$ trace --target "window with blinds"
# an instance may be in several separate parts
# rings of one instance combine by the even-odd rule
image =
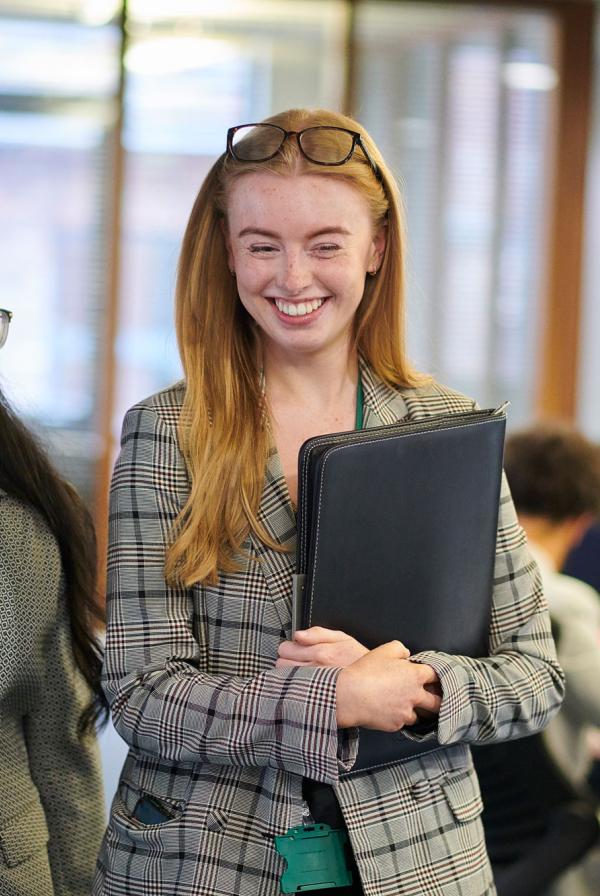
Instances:
[[[223,148],[227,126],[295,105],[342,107],[349,100],[399,177],[408,210],[408,346],[417,365],[488,405],[510,398],[512,423],[530,418],[533,406],[552,172],[553,118],[557,78],[554,17],[539,11],[479,5],[322,0],[282,3],[275,0],[223,0],[218,4],[193,0],[130,0],[124,61],[123,192],[120,198],[120,279],[116,296],[109,295],[113,179],[111,142],[118,116],[120,34],[118,0],[0,0],[0,303],[15,312],[10,340],[0,355],[0,375],[4,387],[31,421],[44,427],[61,467],[89,497],[96,491],[97,461],[117,440],[124,411],[131,403],[181,376],[173,329],[173,296],[178,249],[192,202],[206,171]],[[99,414],[108,384],[107,358],[114,371],[109,433]],[[115,347],[103,345],[105,322],[117,303]]]
[[[227,129],[233,124],[258,121],[277,110],[299,105],[341,108],[344,82],[344,44],[346,4],[339,2],[251,2],[241,3],[153,2],[134,0],[129,4],[129,41],[125,58],[126,74],[124,142],[126,156],[119,333],[117,347],[117,389],[113,418],[113,436],[117,438],[125,409],[138,399],[181,377],[173,326],[173,299],[177,258],[182,235],[197,192],[212,163],[224,150]]]
[[[540,299],[543,288],[544,252],[550,189],[554,89],[557,83],[554,53],[554,19],[547,14],[464,6],[372,2],[357,7],[357,116],[376,138],[399,179],[406,204],[408,240],[407,311],[410,349],[417,366],[489,406],[510,398],[512,424],[531,417],[537,364]]]
[[[118,31],[112,24],[90,24],[81,15],[83,4],[0,3],[0,304],[14,312],[9,340],[0,355],[0,384],[31,424],[41,427],[58,465],[89,499],[95,491],[96,460],[103,444],[98,431],[97,410],[102,394],[104,373],[101,363],[101,326],[107,295],[107,246],[105,228],[110,161],[106,146],[116,117],[115,98],[118,75]]]

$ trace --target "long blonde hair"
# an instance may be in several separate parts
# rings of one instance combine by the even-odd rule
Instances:
[[[385,226],[387,233],[385,253],[377,276],[366,280],[364,295],[355,318],[355,345],[380,379],[392,386],[412,386],[422,379],[409,365],[404,347],[403,224],[397,185],[371,138],[355,120],[334,111],[297,109],[284,112],[265,120],[291,131],[317,125],[337,126],[358,132],[381,173],[379,181],[359,148],[348,161],[338,168],[313,164],[302,156],[294,139],[286,140],[280,152],[267,162],[239,162],[225,154],[216,161],[203,183],[192,210],[182,244],[176,290],[176,332],[185,375],[186,387],[179,427],[179,440],[191,480],[191,493],[173,529],[173,540],[167,554],[166,573],[169,579],[188,587],[197,582],[216,583],[219,573],[236,570],[242,544],[251,531],[267,545],[279,549],[259,523],[258,514],[271,440],[260,380],[260,349],[254,324],[238,298],[235,280],[229,270],[223,227],[226,222],[228,193],[235,178],[253,171],[270,171],[281,175],[308,173],[342,179],[357,188],[369,204],[374,228]]]

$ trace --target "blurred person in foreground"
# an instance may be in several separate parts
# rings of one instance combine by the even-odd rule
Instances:
[[[89,896],[94,863],[103,830],[103,797],[94,723],[104,714],[100,687],[101,653],[95,630],[101,619],[96,590],[96,543],[91,519],[73,488],[58,474],[30,432],[17,417],[0,390],[0,896]],[[0,348],[7,338],[11,313],[0,308]]]
[[[563,687],[536,568],[527,551],[506,485],[501,503],[487,656],[472,658],[428,650],[411,657],[398,639],[370,650],[345,633],[313,626],[290,637],[299,447],[308,437],[474,409],[474,401],[415,372],[406,357],[402,316],[404,239],[397,184],[373,141],[359,122],[328,110],[288,110],[261,123],[233,125],[195,201],[180,256],[176,303],[177,333],[186,379],[136,404],[127,414],[112,486],[104,685],[117,731],[130,744],[98,864],[94,896],[146,893],[155,896],[275,896],[288,887],[278,837],[291,846],[309,816],[352,845],[345,874],[326,871],[302,891],[332,889],[342,894],[490,896],[495,892],[480,819],[482,805],[468,744],[527,735],[543,727],[560,706]],[[427,742],[437,735],[440,747],[406,761],[343,778],[356,761],[360,725]],[[419,602],[419,593],[399,593],[399,598]],[[295,872],[307,865],[298,850]]]
[[[560,572],[568,554],[580,542],[589,526],[600,517],[600,447],[566,424],[542,423],[512,434],[506,441],[505,466],[519,521],[527,534],[529,547],[539,566],[555,634],[559,659],[566,677],[566,695],[561,710],[548,727],[544,736],[554,758],[565,775],[577,786],[583,785],[590,761],[586,740],[587,728],[600,725],[600,595],[588,585]]]

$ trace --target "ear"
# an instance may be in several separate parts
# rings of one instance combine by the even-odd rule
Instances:
[[[385,251],[387,235],[387,228],[382,224],[377,230],[372,241],[372,249],[369,261],[369,270],[376,272],[379,268],[382,262],[383,256]]]
[[[220,225],[226,249],[228,266],[231,273],[235,276],[235,267],[233,254],[228,226],[225,218],[220,218]]]

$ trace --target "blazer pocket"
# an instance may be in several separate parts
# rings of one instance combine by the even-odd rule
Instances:
[[[472,771],[466,770],[448,777],[442,781],[442,788],[447,801],[454,816],[460,822],[467,822],[477,819],[483,811],[483,804],[478,784]]]
[[[112,816],[116,824],[120,826],[125,826],[128,830],[147,831],[162,829],[179,822],[188,803],[182,800],[175,800],[143,790],[126,780],[121,779],[112,807]],[[162,807],[168,816],[165,820],[158,823],[147,824],[135,817],[135,810],[138,802],[145,797],[149,797],[157,806]]]
[[[0,833],[0,862],[9,867],[15,867],[25,862],[37,853],[46,851],[49,836],[45,816],[40,802],[36,801],[27,806],[23,812],[4,823]]]

